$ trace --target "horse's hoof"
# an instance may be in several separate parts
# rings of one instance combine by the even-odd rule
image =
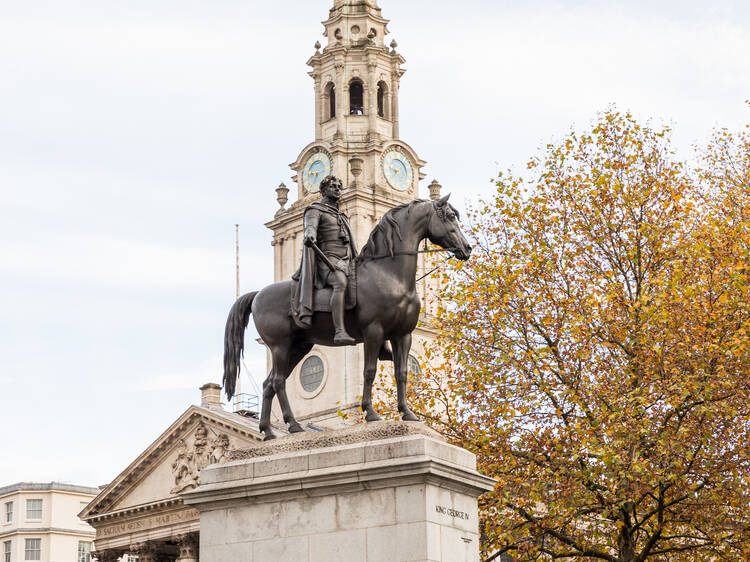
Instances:
[[[382,421],[382,418],[374,411],[369,411],[365,417],[365,421],[369,423],[369,422],[373,422]]]
[[[295,422],[289,425],[289,432],[292,433],[301,433],[305,432],[304,428],[297,422]]]
[[[402,420],[408,422],[418,422],[420,421],[418,417],[413,413],[411,411],[407,411],[402,417]]]
[[[277,437],[273,432],[269,431],[267,432],[266,432],[264,437],[264,441],[268,441],[275,440]]]

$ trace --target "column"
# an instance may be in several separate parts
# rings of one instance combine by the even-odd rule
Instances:
[[[316,73],[312,75],[315,83],[315,136],[316,140],[321,140],[322,138],[323,95],[321,87],[321,78],[320,74]]]
[[[367,98],[368,126],[368,140],[374,140],[379,138],[377,127],[377,93],[378,89],[377,84],[376,71],[377,65],[371,61],[368,65]]]
[[[341,139],[345,138],[346,119],[349,109],[349,97],[348,86],[345,79],[344,66],[343,60],[336,62],[335,66],[336,72],[336,115],[337,129],[336,138]]]
[[[190,534],[185,534],[178,537],[179,556],[175,562],[198,562],[199,558],[198,552],[199,552],[199,533],[188,533]]]
[[[138,562],[160,562],[159,559],[156,544],[149,542],[140,543],[131,547],[131,552],[138,557]]]
[[[124,553],[119,551],[111,550],[98,550],[92,553],[92,558],[94,558],[99,562],[117,562],[118,560]]]
[[[272,242],[272,245],[274,249],[274,282],[277,282],[281,280],[281,257],[283,253],[283,240],[280,236],[275,236]]]
[[[391,86],[391,106],[393,126],[393,138],[397,141],[399,138],[399,111],[398,98],[400,83],[400,78],[398,74],[393,72]]]

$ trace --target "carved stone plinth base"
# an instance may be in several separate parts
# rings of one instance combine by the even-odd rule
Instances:
[[[494,481],[477,473],[475,455],[444,442],[438,435],[420,424],[382,422],[336,431],[290,436],[234,454],[246,458],[203,470],[200,487],[183,495],[184,502],[201,510],[200,562],[279,560],[342,562],[475,562],[479,561],[477,497],[494,486]]]

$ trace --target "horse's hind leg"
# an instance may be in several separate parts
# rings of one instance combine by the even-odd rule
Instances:
[[[401,414],[404,421],[419,421],[419,418],[409,409],[407,401],[407,392],[408,360],[412,337],[410,333],[404,336],[393,340],[392,339],[396,383],[397,387],[398,405],[398,409]]]
[[[295,418],[290,406],[286,391],[286,380],[299,361],[312,349],[312,344],[304,344],[295,344],[289,349],[274,349],[272,353],[274,365],[274,370],[273,387],[279,401],[285,423],[287,422],[290,434],[305,431]]]
[[[292,412],[292,408],[289,404],[289,399],[286,394],[286,380],[303,357],[308,354],[313,347],[311,343],[298,343],[293,345],[291,351],[283,357],[286,361],[285,370],[282,377],[274,378],[274,389],[279,399],[279,405],[284,416],[284,421],[289,424],[289,433],[300,433],[305,431],[295,418]],[[274,354],[274,364],[276,364],[276,357]],[[279,371],[279,375],[283,374]]]

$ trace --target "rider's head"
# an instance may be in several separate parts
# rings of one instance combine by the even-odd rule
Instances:
[[[337,200],[340,198],[343,188],[341,180],[334,176],[330,175],[321,180],[320,191],[323,197],[330,197]]]

